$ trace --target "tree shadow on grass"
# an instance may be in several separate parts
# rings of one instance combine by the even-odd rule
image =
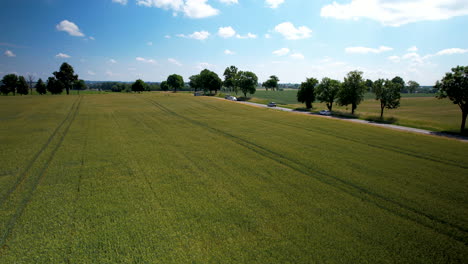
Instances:
[[[380,118],[380,116],[370,116],[371,117],[367,117],[365,120],[376,123],[389,124],[393,124],[397,122],[398,120],[398,119],[393,117],[385,118]]]
[[[468,141],[468,131],[465,131],[463,134],[458,131],[450,131],[446,130],[448,131],[437,131],[431,132],[431,134],[439,136],[444,136],[446,137],[458,139]]]
[[[358,119],[359,117],[359,115],[353,114],[346,112],[336,111],[332,111],[331,114],[331,116],[340,118],[349,119]]]

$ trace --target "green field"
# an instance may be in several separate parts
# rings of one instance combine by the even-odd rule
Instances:
[[[252,107],[214,98],[168,93],[143,93],[70,96],[0,96],[0,263],[425,263],[468,263],[468,144],[455,140],[395,131],[372,126]]]
[[[458,106],[447,99],[442,100],[436,99],[434,94],[402,94],[402,96],[399,108],[391,110],[385,109],[384,114],[384,118],[394,124],[425,129],[433,131],[439,131],[460,132],[461,112]],[[273,101],[291,108],[298,108],[306,106],[297,102],[296,98],[297,90],[289,90],[278,92],[260,90],[255,93],[251,101],[265,104],[271,101]],[[356,113],[360,119],[376,119],[380,117],[380,102],[374,99],[373,94],[367,93],[363,102],[356,108]],[[333,110],[347,113],[351,113],[350,108],[339,106],[335,104]],[[327,109],[324,103],[315,102],[313,111],[318,111],[323,109]]]

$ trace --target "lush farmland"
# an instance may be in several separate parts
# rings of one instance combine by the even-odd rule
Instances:
[[[213,98],[195,97],[185,94],[153,93],[149,94],[103,94],[75,96],[44,96],[0,97],[0,263],[467,263],[468,258],[468,144],[453,140],[393,131],[369,126],[251,107]]]
[[[384,118],[396,124],[406,126],[421,128],[436,131],[444,131],[459,132],[461,120],[461,112],[459,107],[447,99],[442,100],[436,99],[434,94],[402,94],[401,103],[400,108],[392,110],[385,109]],[[261,103],[266,103],[273,101],[283,104],[287,104],[293,108],[306,106],[297,102],[296,98],[297,90],[287,90],[282,92],[262,91],[257,91],[254,95],[253,101]],[[376,118],[380,116],[380,102],[376,100],[373,93],[367,93],[363,102],[356,108],[356,113],[361,119]],[[315,102],[313,111],[318,111],[323,109],[327,109],[324,103]],[[344,106],[334,105],[333,110],[350,113],[351,111]]]

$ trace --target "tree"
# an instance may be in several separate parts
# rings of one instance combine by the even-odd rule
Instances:
[[[167,81],[162,81],[160,85],[162,91],[168,91],[170,87],[169,86],[167,83]]]
[[[408,84],[408,89],[409,93],[413,93],[420,87],[419,83],[418,83],[415,81],[410,80],[407,84]]]
[[[360,103],[364,98],[364,94],[366,90],[366,87],[362,77],[363,72],[357,71],[350,71],[344,79],[344,81],[338,94],[338,101],[337,101],[339,105],[346,106],[350,104],[352,105],[352,114],[354,114],[355,110]]]
[[[171,74],[173,75],[168,76],[167,81],[167,85],[171,88],[172,88],[174,92],[177,92],[177,89],[179,89],[183,88],[184,84],[183,77],[179,75],[175,74]]]
[[[54,72],[53,74],[57,80],[61,82],[64,87],[65,87],[67,95],[69,94],[69,90],[76,80],[78,80],[78,75],[76,75],[75,76],[73,67],[67,63],[64,62],[61,66],[59,71],[58,72]]]
[[[400,86],[397,84],[387,79],[388,80],[378,79],[374,84],[374,91],[376,96],[375,100],[380,100],[381,112],[380,118],[383,119],[383,113],[385,108],[390,109],[397,109],[400,105]]]
[[[320,99],[320,102],[325,102],[327,107],[329,111],[332,111],[333,104],[335,100],[336,99],[341,86],[341,84],[338,80],[334,80],[326,77],[324,78],[323,78],[321,82],[315,89],[316,96],[319,101]]]
[[[368,92],[372,92],[373,90],[372,91],[373,87],[373,81],[369,79],[368,78],[365,82],[365,84],[368,90]]]
[[[405,83],[403,79],[401,77],[397,76],[395,77],[391,80],[391,81],[396,84],[397,84],[401,92],[403,91],[405,87]]]
[[[297,93],[297,100],[302,103],[306,103],[306,108],[310,109],[312,108],[312,104],[315,100],[315,88],[318,83],[318,80],[314,78],[308,78],[307,77],[306,82],[302,82]]]
[[[80,79],[80,80],[75,81],[74,88],[76,90],[78,90],[78,95],[80,90],[85,90],[87,89],[87,85],[86,85],[85,81]]]
[[[238,82],[238,68],[234,66],[231,66],[226,68],[223,75],[225,79],[223,83],[225,87],[227,87],[230,91],[234,91],[236,94],[236,96],[238,91],[237,89],[238,85],[237,80]]]
[[[200,74],[196,74],[198,75],[193,75],[189,77],[189,86],[196,92],[198,91],[196,90],[203,88],[201,87],[200,78]]]
[[[133,83],[131,87],[132,91],[140,93],[140,92],[145,91],[146,85],[146,83],[140,79],[137,80]]]
[[[30,91],[31,96],[33,93],[32,88],[33,90],[33,84],[35,80],[35,77],[33,75],[29,74],[28,75],[28,83]]]
[[[200,85],[205,91],[209,89],[210,93],[214,90],[216,94],[219,89],[221,89],[222,83],[222,81],[216,73],[206,69],[204,69],[204,70],[200,72],[198,80]]]
[[[462,121],[461,126],[460,133],[463,134],[465,129],[466,120],[468,113],[468,66],[458,66],[451,69],[452,72],[446,73],[445,77],[441,81],[437,81],[435,86],[438,90],[437,98],[439,99],[448,98],[455,104],[459,106],[462,112]]]
[[[36,87],[36,92],[40,94],[41,95],[46,94],[46,92],[47,92],[45,83],[41,80],[43,79],[39,79],[36,84],[35,89]]]
[[[24,76],[19,76],[18,80],[17,89],[17,93],[23,95],[27,95],[28,93],[28,84],[25,79]]]
[[[62,82],[58,80],[54,77],[49,77],[47,83],[47,91],[48,91],[52,94],[61,94],[65,88]]]
[[[271,78],[270,79],[263,83],[262,82],[262,87],[265,87],[266,90],[271,89],[272,91],[277,90],[278,90],[278,86],[279,78],[277,76],[273,75],[269,77]]]
[[[237,80],[237,84],[244,95],[244,97],[247,97],[247,93],[252,94],[256,93],[256,87],[258,84],[258,78],[255,74],[255,73],[248,71],[239,71],[238,73]]]
[[[15,96],[18,82],[18,76],[15,74],[8,74],[3,77],[2,82],[3,83],[0,88],[1,93],[5,95],[8,95],[11,91]]]

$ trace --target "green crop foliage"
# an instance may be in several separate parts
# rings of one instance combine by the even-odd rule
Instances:
[[[0,97],[0,263],[454,263],[468,263],[468,144],[455,140],[395,131],[366,125],[252,107],[224,100],[181,93],[114,94],[95,94],[22,97]]]

